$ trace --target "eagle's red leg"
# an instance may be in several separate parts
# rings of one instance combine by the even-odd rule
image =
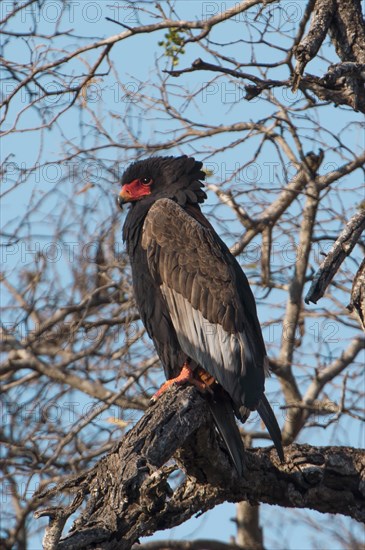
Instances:
[[[187,361],[185,361],[181,370],[180,374],[176,377],[165,382],[156,393],[152,396],[151,401],[156,402],[157,400],[171,385],[176,384],[180,385],[184,384],[189,383],[196,386],[200,390],[204,392],[209,391],[211,392],[210,386],[215,382],[214,378],[212,377],[202,369],[200,367],[194,371],[192,370]],[[193,377],[196,372],[198,378]]]

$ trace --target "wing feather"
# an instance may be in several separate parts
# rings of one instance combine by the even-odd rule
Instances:
[[[171,318],[180,346],[184,352],[213,376],[231,396],[237,405],[246,405],[250,408],[255,408],[264,390],[264,373],[263,364],[266,353],[256,315],[256,310],[251,292],[244,289],[249,302],[244,304],[239,288],[248,284],[238,265],[212,228],[205,226],[197,220],[171,199],[158,199],[150,209],[144,221],[142,236],[142,247],[146,250],[150,273],[158,283],[166,300]]]

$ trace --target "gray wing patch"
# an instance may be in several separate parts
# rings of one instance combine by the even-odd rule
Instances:
[[[239,301],[236,293],[234,277],[221,251],[212,238],[209,231],[188,214],[174,202],[168,199],[160,199],[151,208],[144,222],[142,237],[142,246],[146,251],[150,272],[158,284],[166,300],[171,318],[180,346],[184,352],[213,376],[237,403],[244,403],[243,379],[245,375],[247,362],[252,361],[243,322]]]
[[[246,359],[245,355],[244,334],[227,333],[221,325],[210,323],[203,316],[199,310],[195,309],[188,300],[163,284],[161,290],[167,302],[172,322],[176,332],[179,343],[184,352],[208,372],[228,391],[235,402],[240,403],[245,400],[240,385],[236,380],[244,377]]]

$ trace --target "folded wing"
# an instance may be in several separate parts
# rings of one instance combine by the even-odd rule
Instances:
[[[243,405],[255,409],[264,390],[264,370],[265,350],[258,324],[253,297],[248,304],[243,303],[238,286],[248,285],[247,280],[239,277],[242,272],[222,242],[212,229],[203,225],[172,200],[160,198],[150,209],[143,226],[142,246],[146,250],[149,269],[154,279],[158,283],[167,303],[169,311],[180,345],[184,352],[213,376],[229,394],[238,408]]]

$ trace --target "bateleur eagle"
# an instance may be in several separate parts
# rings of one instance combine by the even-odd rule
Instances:
[[[132,203],[123,227],[123,235],[131,262],[135,298],[141,318],[162,362],[167,380],[190,381],[209,388],[207,397],[213,417],[239,474],[243,473],[242,459],[244,448],[233,413],[244,423],[251,410],[257,410],[268,429],[281,461],[283,457],[280,429],[264,393],[264,384],[268,363],[254,298],[245,275],[238,263],[202,213],[199,205],[207,198],[202,181],[205,177],[201,163],[192,158],[182,157],[154,157],[133,163],[124,173],[118,203],[122,207],[124,203]]]

